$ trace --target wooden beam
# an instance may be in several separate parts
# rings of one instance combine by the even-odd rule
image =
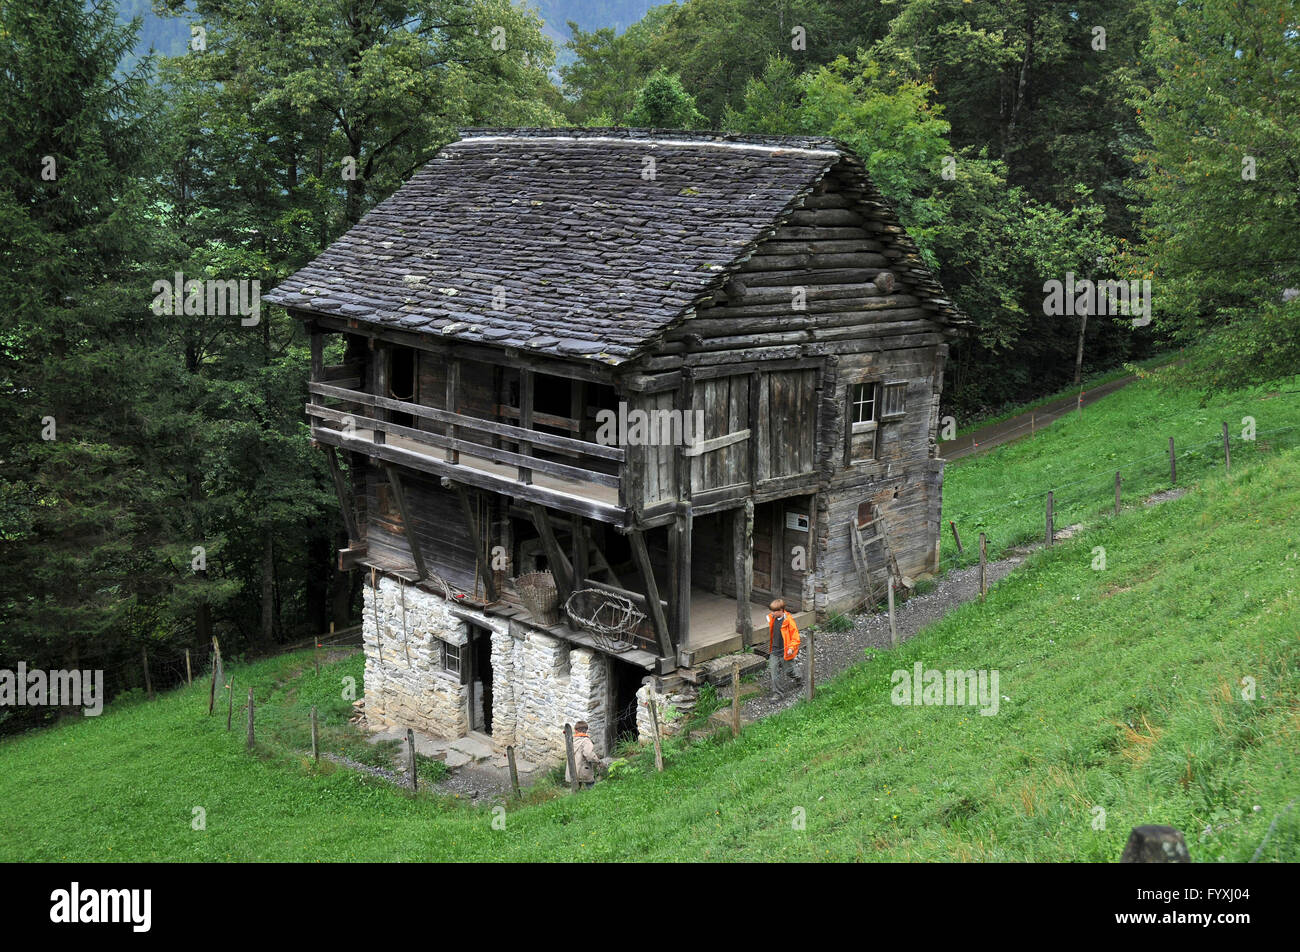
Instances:
[[[325,444],[324,448],[336,494],[338,498],[350,545],[355,545],[361,540],[354,507],[349,497],[343,476],[338,464],[336,448]]]
[[[396,463],[417,471],[450,478],[518,500],[541,504],[568,513],[576,513],[598,521],[627,526],[631,515],[621,507],[542,486],[526,486],[512,479],[502,477],[464,465],[454,466],[431,456],[392,446],[377,445],[354,436],[350,437],[339,431],[315,427],[311,436],[318,441],[375,459]]]
[[[534,423],[534,375],[532,371],[527,369],[520,369],[520,428],[527,430],[532,430]],[[532,484],[532,470],[521,465],[518,469],[519,480],[525,484]],[[527,456],[531,455],[531,447],[527,444],[520,444],[518,448],[520,455]]]
[[[529,507],[531,515],[540,537],[556,582],[561,604],[571,595],[574,589],[572,569],[555,537],[547,509],[540,505],[534,504]]]
[[[668,623],[663,611],[652,566],[642,532],[638,529],[633,529],[629,534],[629,540],[633,556],[645,591],[646,601],[661,657],[673,657],[673,643],[670,635]]]
[[[693,516],[689,503],[682,503],[679,507],[670,537],[670,560],[674,574],[672,609],[674,618],[673,629],[674,640],[677,646],[682,647],[688,643],[690,628],[690,606]]]
[[[390,489],[402,519],[404,532],[409,546],[416,573],[419,580],[423,580],[429,574],[426,567],[403,492],[400,476],[396,466],[387,463],[384,468],[388,477]]]
[[[735,585],[737,604],[737,631],[743,636],[742,647],[748,644],[753,629],[751,604],[753,565],[753,546],[754,504],[752,499],[746,499],[743,506],[733,511],[733,550],[735,566]]]
[[[499,596],[491,563],[489,539],[481,531],[480,525],[476,517],[468,491],[462,484],[444,478],[441,484],[456,491],[474,547],[476,558],[479,564],[480,574],[484,580],[488,601],[496,601]]]
[[[588,557],[588,541],[586,524],[582,517],[574,515],[570,518],[571,524],[572,563],[574,574],[575,589],[583,587],[589,574]]]
[[[457,413],[460,384],[460,363],[458,359],[453,358],[448,361],[446,368],[445,408],[448,412]],[[459,450],[451,446],[446,449],[446,461],[453,464],[459,464]],[[446,429],[446,435],[454,442],[457,438],[457,430],[454,424],[449,423]]]
[[[319,380],[323,377],[324,369],[323,356],[324,336],[321,332],[313,330],[310,335],[311,361],[311,380]]]

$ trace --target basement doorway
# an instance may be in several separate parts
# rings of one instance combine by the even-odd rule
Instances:
[[[493,677],[491,661],[491,630],[473,623],[468,623],[468,649],[469,667],[467,675],[467,683],[469,687],[469,729],[490,735],[492,731]]]
[[[621,740],[629,739],[635,742],[638,736],[637,717],[637,692],[647,675],[645,669],[610,656],[610,711],[608,720],[607,751],[613,753]]]

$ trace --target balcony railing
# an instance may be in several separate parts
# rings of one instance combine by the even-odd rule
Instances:
[[[319,381],[308,384],[312,397],[341,401],[345,407],[327,406],[318,400],[306,406],[315,439],[346,449],[360,451],[475,485],[548,503],[552,495],[585,501],[585,507],[562,506],[612,521],[622,519],[619,474],[625,455],[622,449],[376,395]],[[399,424],[382,418],[388,411],[440,425],[442,432]],[[571,461],[562,463],[535,454],[543,452],[562,453]],[[513,451],[491,444],[503,441],[517,445]]]

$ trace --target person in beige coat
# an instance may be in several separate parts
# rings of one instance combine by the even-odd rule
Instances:
[[[580,721],[574,726],[573,745],[575,766],[579,789],[588,789],[595,783],[595,767],[600,759],[597,755],[592,741],[588,733],[589,727],[585,721]],[[565,781],[570,784],[572,780],[566,756],[565,773]]]

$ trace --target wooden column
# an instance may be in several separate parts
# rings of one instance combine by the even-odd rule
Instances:
[[[572,562],[574,573],[574,588],[579,589],[584,587],[585,581],[589,574],[588,559],[588,547],[587,528],[584,518],[573,513],[570,517],[572,529],[571,538],[572,554]]]
[[[548,511],[543,506],[534,503],[530,505],[529,510],[540,537],[554,576],[561,605],[574,591],[572,569],[557,541],[550,523]]]
[[[746,498],[744,506],[733,511],[733,550],[735,566],[735,587],[737,603],[737,631],[743,636],[742,647],[748,644],[753,632],[751,600],[752,591],[754,506],[752,498]]]
[[[519,426],[525,429],[533,429],[534,377],[532,370],[520,369],[520,409]],[[518,480],[525,484],[532,484],[532,470],[525,467],[518,467]],[[520,455],[528,456],[532,454],[532,445],[525,443],[519,443],[517,451]]]
[[[338,464],[336,448],[330,445],[324,447],[333,482],[349,541],[349,546],[354,546],[361,540],[354,508],[352,503],[340,468]]]
[[[671,623],[674,643],[683,648],[689,640],[690,620],[691,566],[693,516],[689,503],[681,503],[678,508],[675,521],[670,532],[670,563],[672,576]]]
[[[371,337],[368,342],[371,349],[372,393],[376,396],[388,398],[388,346]],[[371,411],[377,421],[386,421],[390,418],[387,410],[378,406],[374,406]],[[373,442],[383,445],[386,441],[386,434],[377,428],[373,433]]]
[[[320,381],[323,376],[324,365],[323,358],[324,335],[313,324],[310,328],[311,370],[311,381]]]
[[[640,576],[652,624],[656,637],[661,657],[672,658],[674,654],[669,625],[662,608],[660,596],[642,531],[638,529],[632,529],[628,535],[631,551]]]
[[[458,412],[458,402],[460,387],[460,361],[455,358],[449,358],[446,365],[445,410],[454,413]],[[446,462],[459,464],[459,451],[448,446],[445,455]],[[446,427],[446,435],[452,439],[456,439],[458,435],[458,429],[449,422]]]
[[[483,578],[488,601],[495,601],[499,598],[491,562],[489,540],[475,514],[473,502],[467,489],[459,483],[444,478],[441,482],[444,487],[454,490],[458,497],[466,524],[475,548],[475,556],[479,564],[479,574]]]

